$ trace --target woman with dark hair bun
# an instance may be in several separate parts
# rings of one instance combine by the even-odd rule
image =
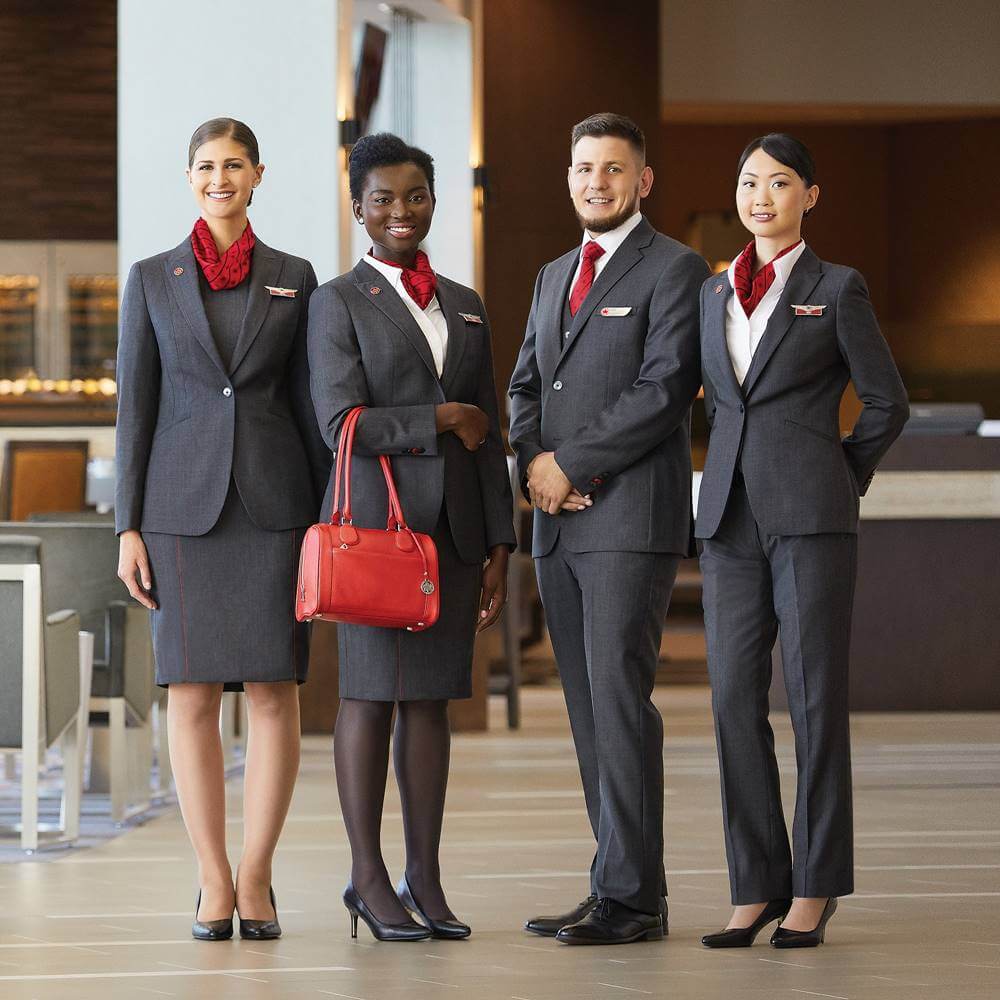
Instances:
[[[335,762],[339,796],[352,854],[351,878],[344,896],[355,936],[359,916],[380,941],[467,937],[471,930],[451,912],[441,885],[439,848],[449,767],[448,700],[470,697],[472,652],[476,633],[497,621],[505,600],[508,554],[514,543],[511,490],[498,417],[489,325],[479,294],[435,272],[420,245],[429,233],[435,205],[434,170],[431,156],[389,133],[363,137],[352,149],[348,168],[354,215],[373,245],[353,270],[321,286],[311,298],[309,324],[309,350],[316,415],[327,442],[335,448],[342,420],[353,407],[366,406],[357,423],[352,488],[355,525],[384,528],[387,494],[377,455],[390,455],[401,502],[410,528],[433,535],[439,554],[441,613],[436,625],[423,632],[339,624],[340,707],[335,730]],[[407,867],[395,891],[381,854],[380,831],[394,707],[393,756],[403,815]],[[330,491],[323,503],[323,518],[330,516]]]
[[[848,656],[855,575],[859,503],[882,457],[909,416],[906,393],[873,311],[863,277],[854,269],[821,261],[801,239],[802,224],[820,197],[812,157],[802,142],[782,133],[754,139],[739,158],[736,197],[739,218],[754,237],[725,273],[711,277],[701,288],[702,370],[710,439],[700,490],[695,534],[700,541],[708,658],[721,775],[726,845],[734,912],[725,930],[701,939],[710,948],[749,947],[763,926],[781,920],[770,941],[778,949],[820,945],[839,896],[853,893],[853,839],[848,704]],[[791,846],[785,828],[768,706],[772,649],[778,638],[795,742],[798,780]],[[864,406],[850,433],[841,439],[838,408],[849,380]]]
[[[308,300],[317,283],[310,262],[267,247],[255,236],[245,211],[264,173],[255,136],[243,122],[221,117],[200,125],[190,141],[187,177],[200,214],[191,233],[174,249],[133,264],[123,295],[117,367],[118,389],[116,527],[120,537],[119,575],[135,599],[150,610],[157,683],[169,687],[168,718],[171,763],[185,824],[197,857],[200,889],[191,933],[201,941],[232,938],[234,909],[239,913],[241,937],[260,940],[280,936],[271,876],[272,857],[286,815],[298,769],[300,732],[297,686],[307,677],[308,629],[295,621],[293,599],[299,547],[306,527],[316,521],[330,463],[311,405],[306,341]],[[226,850],[225,784],[218,718],[223,690],[245,690],[249,717],[244,789],[243,850],[235,886]]]

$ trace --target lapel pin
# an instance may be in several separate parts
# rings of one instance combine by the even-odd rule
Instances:
[[[623,317],[629,315],[632,311],[632,307],[602,307],[599,314],[603,317]]]
[[[184,272],[184,268],[179,266],[174,268],[173,273],[176,276],[181,276]]]
[[[380,286],[372,285],[369,290],[371,295],[377,295],[381,293]]]
[[[294,298],[297,293],[297,289],[293,288],[286,288],[274,286],[264,286],[271,296]]]
[[[800,305],[793,304],[792,306],[795,316],[810,316],[815,317],[822,316],[827,305],[804,304]]]
[[[464,319],[467,323],[483,325],[483,320],[481,316],[477,314],[463,313],[459,313],[460,317]]]
[[[714,292],[715,294],[719,294],[722,292],[723,288],[722,284],[717,284],[714,288]]]

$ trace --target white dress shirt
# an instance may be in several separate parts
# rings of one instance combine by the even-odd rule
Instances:
[[[775,277],[770,287],[748,318],[737,294],[731,296],[728,303],[726,322],[726,336],[729,353],[738,382],[742,385],[751,364],[753,356],[767,327],[768,322],[776,307],[790,274],[805,248],[804,240],[793,249],[773,262]],[[727,270],[730,283],[735,291],[735,274],[736,258]]]
[[[422,309],[409,294],[402,281],[402,268],[384,262],[369,254],[363,256],[362,260],[382,273],[400,297],[412,315],[426,339],[430,348],[438,376],[442,376],[448,341],[448,331],[446,318],[436,295],[432,297],[426,308]]]
[[[594,280],[596,281],[612,256],[638,224],[642,221],[642,213],[637,211],[628,220],[618,227],[607,232],[597,234],[593,234],[585,230],[583,236],[576,270],[570,285],[570,291],[574,287],[579,277],[583,259],[582,255],[584,246],[592,240],[598,243],[605,252],[595,262]]]

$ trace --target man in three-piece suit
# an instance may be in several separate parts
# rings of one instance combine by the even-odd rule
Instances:
[[[661,937],[667,932],[663,851],[663,721],[651,700],[662,629],[679,560],[689,551],[691,531],[690,407],[700,387],[697,293],[709,270],[691,249],[656,232],[639,210],[653,183],[640,128],[623,116],[600,113],[573,128],[568,188],[584,233],[582,245],[543,267],[538,275],[525,338],[512,379],[510,437],[526,494],[534,505],[533,554],[548,626],[564,689],[590,820],[597,841],[588,899],[566,914],[529,920],[526,929],[571,944],[621,943]]]

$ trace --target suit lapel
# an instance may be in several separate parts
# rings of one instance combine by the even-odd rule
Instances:
[[[654,231],[649,223],[643,218],[612,256],[592,286],[587,296],[574,317],[560,357],[560,362],[568,354],[597,305],[624,275],[643,259],[642,251],[653,239]]]
[[[539,369],[550,372],[555,370],[564,347],[563,311],[569,292],[571,281],[579,260],[579,248],[552,265],[554,294],[541,312],[540,325],[536,332],[536,351],[539,357]]]
[[[808,302],[809,297],[821,277],[823,265],[807,246],[796,264],[770,318],[755,352],[743,384],[743,392],[745,396],[749,395],[771,357],[789,330],[795,318],[791,305]]]
[[[210,359],[228,379],[228,372],[223,364],[210,329],[201,296],[198,278],[198,266],[189,240],[186,240],[167,256],[165,267],[165,281],[189,328]]]
[[[720,371],[723,379],[735,398],[742,398],[743,391],[737,380],[729,350],[726,333],[728,306],[734,291],[726,273],[718,274],[712,286],[713,290],[706,306],[705,317],[706,326],[705,337],[708,348],[711,354],[714,367]],[[717,293],[713,289],[721,287],[722,291]]]
[[[465,350],[468,337],[467,323],[458,312],[455,300],[456,296],[452,287],[443,287],[444,283],[439,279],[436,294],[446,320],[448,332],[447,345],[442,375],[440,381],[446,392],[460,365]]]
[[[354,281],[365,298],[399,329],[417,352],[434,378],[438,379],[437,371],[430,348],[425,336],[399,295],[395,291],[381,272],[362,261],[353,269]],[[452,329],[449,324],[449,338]]]
[[[261,329],[271,303],[272,297],[265,286],[277,286],[281,275],[283,260],[281,256],[258,240],[253,251],[253,259],[249,278],[250,284],[247,306],[237,341],[233,353],[230,366],[230,375],[234,374],[250,349]]]

